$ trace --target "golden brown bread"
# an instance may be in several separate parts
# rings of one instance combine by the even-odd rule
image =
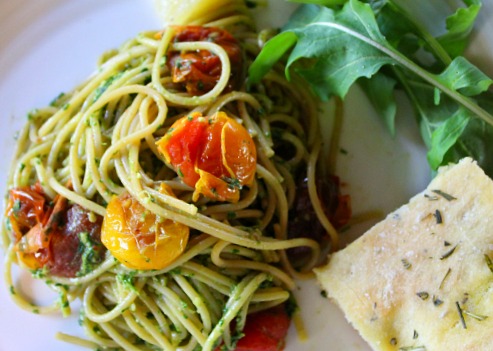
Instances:
[[[493,183],[471,159],[464,159],[459,164],[442,168],[426,190],[412,198],[408,204],[401,207],[346,248],[332,256],[327,266],[316,270],[317,278],[330,297],[342,308],[347,318],[374,350],[480,351],[493,350]]]

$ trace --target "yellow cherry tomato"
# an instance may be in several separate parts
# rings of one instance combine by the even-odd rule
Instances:
[[[189,227],[169,219],[161,219],[146,209],[135,199],[126,192],[121,195],[113,198],[108,205],[101,232],[101,241],[105,246],[121,263],[129,268],[141,270],[162,269],[172,263],[185,250],[189,235]],[[167,195],[173,195],[171,189],[163,184],[160,190]]]

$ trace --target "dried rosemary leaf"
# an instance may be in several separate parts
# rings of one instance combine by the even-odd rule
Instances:
[[[429,298],[429,294],[427,292],[423,291],[422,292],[418,292],[416,295],[421,299],[423,300],[427,300]]]
[[[466,323],[464,318],[463,311],[458,301],[455,302],[457,308],[460,320],[462,325],[464,329],[467,329]]]
[[[402,259],[401,261],[405,269],[408,270],[412,267],[412,264],[406,259]]]
[[[439,286],[439,290],[441,290],[442,289],[444,284],[451,272],[451,268],[449,268],[442,280]]]
[[[434,295],[432,299],[433,300],[433,304],[438,307],[439,306],[443,304],[443,301],[441,299]]]
[[[493,273],[493,263],[490,257],[486,254],[484,254],[484,257],[487,265],[491,272]]]
[[[437,209],[434,214],[435,219],[436,217],[436,222],[437,224],[441,224],[443,223],[443,219],[440,211]]]
[[[448,201],[456,200],[457,198],[438,189],[433,190],[431,191],[442,197]]]
[[[424,346],[407,346],[405,347],[401,347],[400,346],[399,351],[426,351],[426,347]]]
[[[442,260],[446,259],[452,255],[456,249],[458,245],[455,245],[452,249],[447,252],[440,257],[440,260]]]
[[[483,321],[488,318],[488,316],[480,315],[470,312],[466,310],[462,310],[464,314],[470,317],[479,321]]]

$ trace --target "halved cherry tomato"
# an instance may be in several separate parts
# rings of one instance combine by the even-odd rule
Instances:
[[[188,241],[189,227],[169,219],[160,219],[154,214],[147,210],[134,198],[127,193],[123,194],[112,199],[107,207],[103,223],[101,238],[102,242],[106,247],[121,263],[130,268],[139,270],[160,269],[164,268],[174,261],[185,249]],[[174,196],[170,187],[163,184],[160,191],[165,194]]]
[[[184,52],[170,51],[167,55],[167,64],[172,74],[173,83],[182,83],[186,90],[193,95],[202,95],[213,89],[220,77],[222,69],[219,57],[206,50],[199,50],[191,52]],[[209,41],[219,45],[226,51],[230,60],[231,68],[231,74],[229,82],[225,90],[228,91],[232,90],[239,84],[241,77],[241,65],[242,57],[240,45],[234,37],[228,32],[219,28],[196,26],[174,26],[175,34],[173,41],[178,42]]]
[[[89,212],[80,206],[68,203],[67,199],[59,195],[51,202],[45,195],[41,187],[37,184],[33,186],[10,189],[7,210],[7,215],[10,225],[18,260],[31,269],[36,269],[46,267],[52,275],[66,277],[75,277],[80,271],[83,260],[84,250],[81,250],[81,234],[84,233],[86,240],[83,247],[90,250],[90,262],[86,261],[86,266],[99,263],[104,258],[104,248],[100,242],[100,232],[102,217],[96,216],[94,221],[89,221]],[[86,245],[93,245],[88,249]]]
[[[238,343],[235,351],[280,351],[284,349],[286,336],[290,325],[290,319],[283,305],[277,307],[255,313],[248,316],[245,327],[243,331],[245,335]]]
[[[286,311],[285,306],[281,305],[273,308],[247,315],[246,323],[243,330],[244,336],[238,342],[234,351],[280,351],[284,349],[285,345],[285,339],[287,335],[290,323],[290,317]],[[223,350],[220,345],[215,351]]]
[[[163,155],[167,163],[171,164],[184,183],[195,188],[192,200],[196,201],[201,194],[218,201],[238,202],[241,188],[245,185],[251,185],[254,180],[256,165],[256,150],[254,142],[246,129],[240,124],[223,112],[219,112],[209,117],[204,117],[199,113],[193,113],[176,121],[171,127],[165,136],[157,142],[158,149]]]
[[[47,203],[42,188],[38,185],[30,187],[22,187],[11,189],[9,192],[9,201],[7,205],[6,214],[12,228],[12,232],[16,241],[20,240],[24,233],[38,223],[43,223],[45,220],[47,208]]]

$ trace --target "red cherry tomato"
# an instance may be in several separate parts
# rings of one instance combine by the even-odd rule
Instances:
[[[74,277],[79,273],[83,260],[81,248],[81,233],[85,233],[86,240],[85,244],[92,243],[91,264],[99,263],[103,258],[105,249],[100,242],[100,231],[102,218],[97,215],[95,221],[90,221],[88,211],[77,205],[68,203],[67,199],[59,195],[51,202],[46,197],[41,187],[37,184],[33,186],[16,188],[9,191],[9,200],[6,214],[8,218],[18,260],[30,269],[47,268],[52,275],[66,277]]]
[[[188,92],[193,95],[202,95],[213,89],[220,77],[221,73],[221,62],[218,56],[206,50],[196,50],[198,51],[185,52],[170,51],[167,56],[167,64],[172,74],[172,78],[174,83],[181,83]],[[208,41],[219,45],[227,52],[231,65],[231,76],[225,91],[233,90],[238,84],[241,78],[240,70],[242,58],[241,49],[236,39],[228,32],[219,28],[196,26],[174,26],[175,34],[173,41],[178,42]]]
[[[163,155],[167,163],[171,165],[182,179],[185,184],[195,188],[193,199],[195,202],[201,194],[218,201],[238,202],[241,188],[245,185],[251,185],[254,179],[256,167],[256,150],[255,145],[247,130],[240,124],[223,112],[219,112],[209,117],[204,117],[199,113],[193,113],[176,121],[171,127],[163,138],[157,142],[158,149]]]
[[[290,323],[290,319],[284,306],[278,306],[273,308],[248,315],[245,326],[243,330],[244,336],[238,342],[234,351],[280,351],[284,349],[285,345],[285,339],[287,335]],[[220,346],[214,351],[220,351],[222,346]]]

